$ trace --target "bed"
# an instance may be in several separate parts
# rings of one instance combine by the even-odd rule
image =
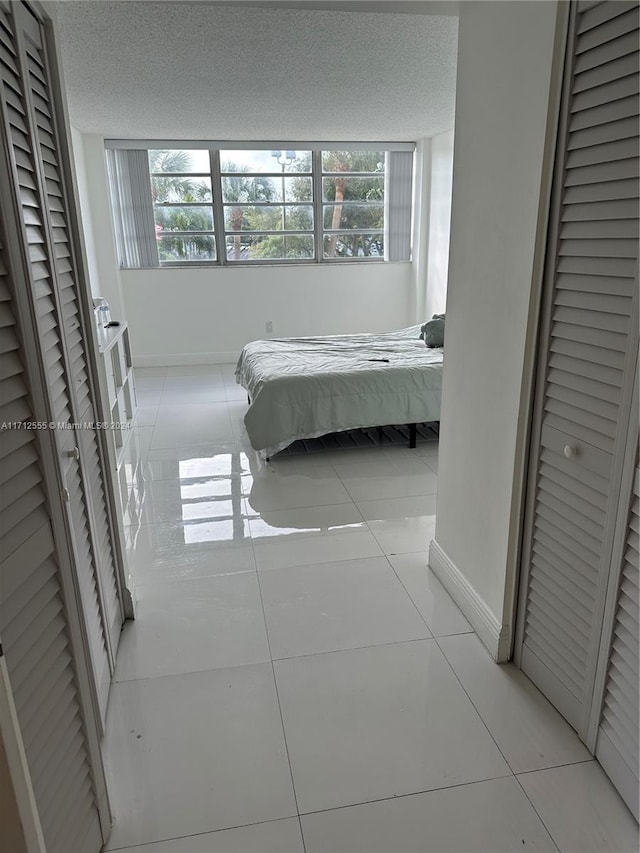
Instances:
[[[243,348],[236,369],[236,381],[247,390],[250,404],[244,420],[252,447],[269,458],[299,439],[308,439],[350,429],[398,424],[414,425],[418,423],[439,421],[443,357],[443,348],[428,349],[420,337],[421,326],[417,325],[389,333],[276,339],[251,342]]]

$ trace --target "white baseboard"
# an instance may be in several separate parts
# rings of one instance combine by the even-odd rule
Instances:
[[[220,364],[236,364],[240,353],[234,352],[193,353],[179,354],[138,355],[133,357],[133,367],[157,367],[174,366]]]
[[[450,594],[496,662],[506,662],[510,657],[511,633],[509,625],[503,626],[493,612],[436,541],[431,539],[429,550],[429,566]]]

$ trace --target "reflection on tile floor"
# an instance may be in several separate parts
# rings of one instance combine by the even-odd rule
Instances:
[[[136,373],[141,415],[127,447],[121,487],[126,496],[126,542],[138,598],[138,621],[125,625],[108,716],[107,765],[116,823],[107,849],[167,853],[457,853],[464,851],[633,851],[638,828],[599,768],[567,724],[514,666],[495,667],[446,590],[427,568],[427,549],[435,528],[438,444],[328,451],[264,462],[252,451],[242,425],[246,395],[233,382],[233,365],[145,369]]]

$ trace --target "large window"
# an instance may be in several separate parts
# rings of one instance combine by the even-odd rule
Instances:
[[[300,148],[274,148],[217,146],[206,148],[196,142],[183,148],[137,143],[131,148],[111,142],[108,146],[109,174],[121,265],[128,268],[178,265],[229,264],[410,261],[413,145],[399,143],[396,147],[353,145]]]

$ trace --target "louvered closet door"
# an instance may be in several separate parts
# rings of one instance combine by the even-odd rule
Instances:
[[[44,197],[50,225],[51,253],[55,275],[61,319],[68,358],[69,374],[74,392],[74,410],[76,423],[91,423],[95,421],[95,410],[92,404],[85,334],[82,327],[75,262],[68,227],[67,202],[62,178],[58,136],[53,113],[46,56],[40,27],[33,17],[24,15],[23,31],[33,124],[44,176]],[[75,435],[81,456],[84,485],[89,509],[93,549],[97,567],[104,627],[107,632],[111,655],[115,659],[123,618],[118,595],[114,551],[108,520],[108,509],[100,463],[98,436],[94,430],[84,429]]]
[[[37,435],[34,431],[13,428],[0,431],[0,631],[19,722],[48,853],[87,853],[101,849],[102,837],[87,748],[58,563],[40,466]],[[37,420],[30,403],[18,337],[2,237],[0,237],[0,424]],[[2,44],[2,62],[9,60]]]
[[[11,16],[2,11],[5,54],[12,59],[2,64],[2,90],[29,254],[29,272],[54,421],[58,424],[93,422],[94,416],[72,249],[68,229],[67,211],[47,69],[40,24],[25,7],[14,3]],[[97,433],[89,429],[56,429],[56,440],[69,496],[67,501],[98,701],[104,721],[117,644],[122,621],[102,474],[94,463],[99,454]]]
[[[640,470],[636,462],[630,505],[623,517],[622,563],[617,594],[614,622],[596,751],[596,756],[638,820],[639,786],[638,776],[640,756],[639,745],[639,702],[638,691],[639,677],[639,590]],[[637,451],[637,433],[635,437]]]
[[[638,236],[638,3],[606,2],[574,6],[570,24],[568,71],[565,82],[546,283],[546,325],[541,336],[540,370],[537,387],[518,637],[516,655],[520,665],[584,738],[592,699],[620,485],[621,464],[630,411],[631,367],[638,344],[637,286]]]
[[[38,168],[38,158],[32,135],[17,35],[14,19],[0,8],[3,55],[2,72],[2,93],[5,104],[10,143],[15,164],[28,253],[33,297],[48,383],[52,417],[56,424],[73,423],[75,419],[71,385],[63,339],[63,322],[57,297],[54,275],[55,263],[48,239],[46,211]],[[88,513],[82,489],[77,492],[77,484],[81,482],[79,464],[75,457],[76,438],[74,430],[57,429],[56,435],[59,457],[65,461],[65,478],[71,499],[69,503],[80,586],[87,627],[96,687],[102,711],[105,716],[110,679],[110,661],[99,604],[99,594],[95,562],[90,544]]]

